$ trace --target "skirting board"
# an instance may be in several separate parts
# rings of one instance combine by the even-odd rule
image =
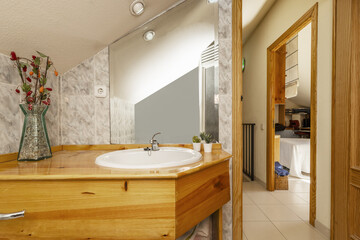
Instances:
[[[320,232],[328,239],[330,239],[330,229],[321,223],[317,220],[315,218],[315,228]]]
[[[257,177],[255,175],[254,179],[255,181],[265,188],[266,188],[266,183]]]

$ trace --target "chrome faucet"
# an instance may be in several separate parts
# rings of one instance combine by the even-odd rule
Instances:
[[[157,151],[161,150],[159,148],[159,144],[157,140],[153,138],[156,137],[154,136],[161,134],[159,131],[158,133],[154,134],[151,140],[150,139],[151,146],[152,144],[151,150],[153,151]]]

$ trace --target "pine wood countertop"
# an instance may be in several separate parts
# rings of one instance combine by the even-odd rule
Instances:
[[[122,145],[65,145],[53,147],[53,157],[49,159],[33,162],[18,162],[16,159],[18,153],[0,155],[0,181],[13,180],[45,180],[104,179],[175,179],[207,168],[228,160],[232,157],[230,154],[222,150],[221,144],[213,144],[213,153],[207,153],[201,152],[203,156],[201,160],[194,164],[171,168],[167,168],[152,170],[129,170],[110,168],[99,166],[95,164],[95,159],[100,155],[108,152],[127,149],[142,148],[151,146],[147,144],[140,145],[138,144],[126,144]],[[160,147],[177,147],[192,148],[192,144],[160,144]]]

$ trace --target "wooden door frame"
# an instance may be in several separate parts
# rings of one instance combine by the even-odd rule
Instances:
[[[241,98],[242,94],[242,0],[233,0],[232,3],[232,156],[233,154],[232,163],[232,236],[232,240],[241,240],[243,236],[242,217],[242,190],[243,172],[242,165],[243,167],[242,144],[242,102]]]
[[[332,129],[331,152],[331,221],[330,234],[332,240],[347,239],[359,239],[359,237],[352,235],[355,226],[353,221],[355,217],[350,215],[354,214],[350,206],[358,201],[358,197],[350,197],[351,189],[350,184],[354,187],[359,188],[360,182],[358,175],[360,171],[357,167],[352,167],[352,156],[353,152],[356,147],[352,142],[356,141],[353,136],[359,133],[353,127],[359,122],[354,120],[355,113],[353,107],[354,96],[351,91],[355,87],[352,79],[354,60],[352,55],[353,51],[352,47],[353,41],[352,31],[353,31],[353,15],[357,9],[353,6],[351,0],[333,0],[333,35],[332,58],[332,120],[331,125]],[[349,223],[349,215],[352,217]],[[352,200],[352,204],[348,203]]]
[[[267,157],[267,168],[267,176],[266,183],[268,191],[274,191],[274,179],[275,175],[274,158],[274,136],[275,134],[273,121],[275,113],[275,76],[273,71],[275,63],[274,61],[275,53],[278,49],[307,25],[311,22],[311,96],[310,119],[311,117],[310,152],[310,224],[314,226],[316,217],[316,152],[317,130],[317,53],[318,31],[318,3],[317,3],[310,9],[286,31],[272,44],[267,48]]]

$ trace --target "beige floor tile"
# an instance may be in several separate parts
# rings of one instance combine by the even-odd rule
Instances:
[[[276,191],[271,194],[277,199],[284,204],[306,204],[306,201],[299,197],[296,193],[290,192],[280,192]]]
[[[254,202],[249,198],[248,194],[244,193],[243,194],[243,205],[254,205]]]
[[[289,184],[289,190],[290,192],[303,193],[305,192],[308,193],[310,189],[310,184],[306,182],[292,181],[290,181]]]
[[[243,232],[243,240],[248,240],[245,234]]]
[[[244,222],[244,232],[248,240],[285,240],[285,239],[276,227],[270,222]]]
[[[251,181],[253,182],[243,182],[243,191],[246,192],[266,192],[266,191],[265,187],[255,181]]]
[[[299,217],[306,222],[310,221],[309,220],[309,205],[308,203],[306,204],[299,204],[287,205],[288,208],[292,211]]]
[[[302,221],[296,221],[292,222],[274,222],[274,224],[286,238],[288,240],[325,240],[326,238],[319,232],[316,229]]]
[[[253,206],[249,205],[245,205],[244,207],[243,205],[243,221],[269,221],[269,220],[260,209],[260,208],[254,205]]]
[[[278,205],[282,203],[272,195],[270,192],[266,191],[267,192],[248,192],[248,195],[253,202],[257,205]]]
[[[284,205],[259,205],[259,207],[270,220],[271,221],[297,221],[301,220],[296,214]]]
[[[310,196],[309,193],[296,193],[296,195],[297,195],[301,198],[308,203],[309,203]]]

